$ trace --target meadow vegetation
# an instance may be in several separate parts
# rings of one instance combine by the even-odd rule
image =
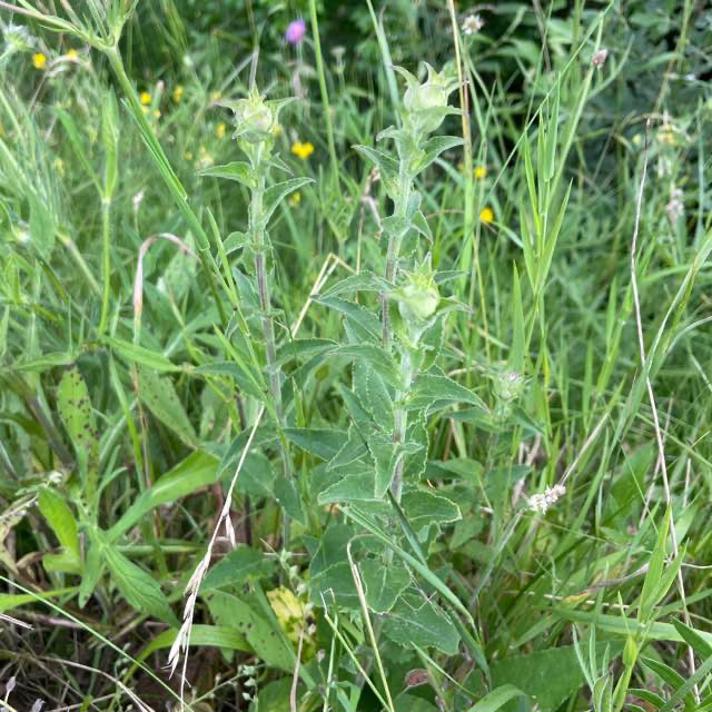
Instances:
[[[254,712],[533,712],[712,711],[712,509],[710,253],[712,249],[710,155],[712,15],[702,2],[670,0],[475,3],[451,0],[2,0],[0,14],[0,701],[2,710],[250,710]]]

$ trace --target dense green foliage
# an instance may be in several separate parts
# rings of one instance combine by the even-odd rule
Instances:
[[[707,273],[712,243],[708,170],[712,22],[702,4],[685,1],[499,3],[231,0],[18,0],[0,3],[0,540],[3,709],[131,709],[394,712],[619,712],[623,710],[712,710],[710,544],[712,354]]]

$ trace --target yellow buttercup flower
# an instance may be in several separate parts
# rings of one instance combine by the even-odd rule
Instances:
[[[215,134],[218,139],[221,139],[225,137],[227,128],[225,122],[219,122],[215,128]]]
[[[288,199],[289,205],[293,207],[297,207],[301,202],[302,197],[300,191],[295,191],[297,192],[292,193]]]
[[[311,156],[315,149],[312,143],[306,142],[297,141],[293,143],[291,148],[291,152],[296,156],[302,160],[307,160]]]
[[[47,56],[41,52],[37,52],[32,55],[32,63],[34,67],[39,70],[43,70],[46,66],[47,62]]]
[[[482,209],[479,216],[482,223],[487,224],[494,222],[494,213],[492,209],[488,206]]]
[[[172,93],[172,98],[175,103],[180,103],[183,97],[184,89],[183,85],[177,84]]]
[[[152,101],[152,98],[150,93],[146,91],[144,91],[140,93],[139,98],[141,105],[146,106],[150,105]]]
[[[66,53],[65,58],[72,61],[77,61],[79,55],[77,50],[73,48],[70,48]]]
[[[482,180],[486,178],[487,174],[487,167],[483,165],[479,165],[474,168],[474,177],[478,180]]]

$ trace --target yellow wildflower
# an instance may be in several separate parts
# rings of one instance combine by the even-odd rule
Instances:
[[[152,101],[152,98],[150,93],[146,91],[144,91],[140,93],[139,98],[141,105],[146,106],[150,105]]]
[[[215,103],[219,101],[222,97],[222,93],[219,91],[212,91],[209,96],[211,103]]]
[[[476,180],[482,180],[486,178],[487,174],[487,167],[483,165],[479,165],[474,168],[474,176]]]
[[[677,138],[675,133],[673,129],[668,125],[658,130],[657,135],[658,141],[663,144],[668,145],[674,146],[677,142]]]
[[[311,155],[314,151],[314,147],[312,143],[306,142],[297,141],[293,143],[291,148],[291,152],[296,156],[302,160],[307,160]]]
[[[65,56],[67,60],[75,61],[77,60],[79,55],[77,50],[73,48],[69,48],[71,49],[68,49]]]
[[[297,191],[292,193],[288,200],[289,205],[293,207],[297,207],[301,202],[301,192]]]
[[[218,139],[221,139],[225,137],[227,128],[225,122],[219,122],[215,128],[215,134]]]
[[[39,70],[43,70],[46,66],[47,62],[47,56],[41,52],[37,52],[32,55],[32,63],[34,67]]]
[[[175,87],[172,93],[172,98],[175,103],[180,103],[183,97],[184,89],[183,85],[179,84],[175,86]]]
[[[487,224],[492,223],[494,219],[494,213],[492,209],[488,206],[482,209],[479,216],[482,223]]]
[[[296,643],[299,638],[299,633],[305,621],[306,615],[305,603],[298,598],[291,590],[283,586],[267,592],[267,597],[277,619],[278,623],[289,639]]]

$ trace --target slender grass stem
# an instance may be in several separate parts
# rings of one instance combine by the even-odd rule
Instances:
[[[112,200],[110,196],[102,196],[101,203],[102,243],[102,283],[103,281],[101,312],[98,330],[100,336],[106,331],[109,317],[111,286],[111,208]]]
[[[316,7],[316,0],[309,0],[310,20],[312,28],[314,46],[315,50],[315,60],[324,115],[329,155],[333,174],[337,183],[340,175],[339,164],[336,151],[333,122],[326,80],[326,76],[320,40],[319,32],[318,19]]]

